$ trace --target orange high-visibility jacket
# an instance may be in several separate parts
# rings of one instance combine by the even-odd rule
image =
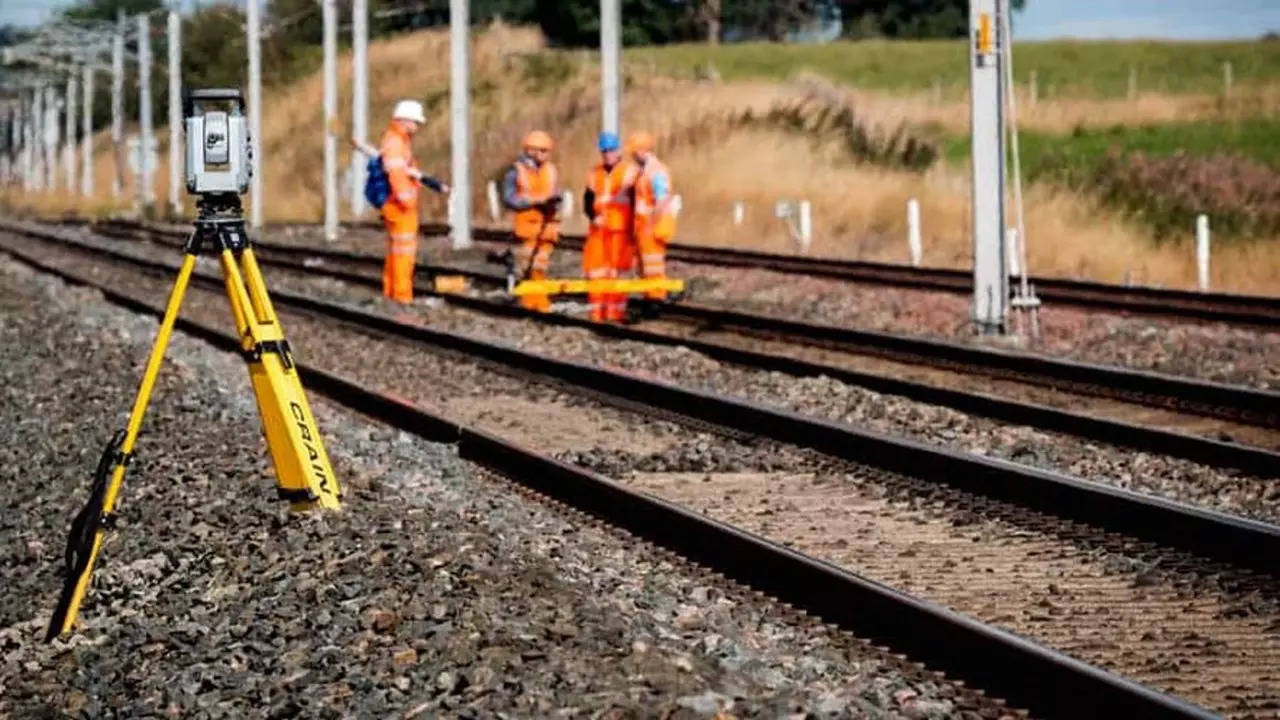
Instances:
[[[668,168],[655,157],[650,157],[641,170],[635,184],[635,200],[634,211],[637,217],[637,225],[657,238],[670,239],[675,234],[675,217],[672,211],[673,189]]]
[[[633,163],[622,160],[609,169],[602,180],[603,192],[597,191],[596,198],[596,212],[603,215],[603,228],[613,231],[629,231],[632,226],[632,187],[636,181],[637,169]],[[597,166],[598,170],[603,171],[603,166]]]
[[[416,169],[416,162],[413,157],[410,137],[393,121],[382,137],[380,145],[380,153],[383,165],[389,177],[391,192],[387,204],[383,206],[383,214],[387,215],[387,207],[393,203],[398,206],[394,210],[412,211],[414,217],[417,217],[419,182],[409,175],[408,169]]]
[[[526,202],[541,203],[556,195],[558,191],[558,181],[556,167],[549,161],[535,167],[530,163],[518,161],[514,164],[515,176],[515,194],[518,199]],[[516,211],[514,221],[514,231],[517,237],[528,238],[554,239],[558,227],[554,213],[548,215],[542,206],[536,204]]]

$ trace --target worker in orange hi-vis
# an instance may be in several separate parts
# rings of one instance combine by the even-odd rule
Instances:
[[[539,280],[546,278],[552,249],[559,236],[558,216],[560,199],[557,171],[549,159],[552,148],[552,138],[544,131],[533,131],[526,135],[522,144],[522,152],[504,176],[502,195],[504,205],[514,213],[514,233],[520,243],[515,262],[522,273],[522,279]],[[551,309],[550,298],[545,294],[521,295],[521,304],[528,309],[546,312]]]
[[[629,214],[630,197],[616,198],[622,189],[618,182],[618,174],[613,172],[622,160],[621,144],[616,133],[601,132],[597,144],[602,159],[589,171],[583,195],[583,208],[590,221],[588,232],[582,251],[582,265],[584,276],[590,281],[617,278],[617,254],[621,249],[619,245],[626,242],[630,227],[629,220],[622,222],[616,206],[620,199],[624,202]],[[591,321],[599,322],[614,319],[614,306],[621,304],[625,309],[625,297],[616,293],[588,292]]]
[[[655,156],[653,136],[646,132],[637,132],[628,139],[628,150],[637,172],[634,188],[634,234],[640,270],[644,279],[666,278],[665,262],[666,249],[675,233],[674,195],[669,169]],[[646,298],[653,300],[666,300],[667,290],[646,290]]]
[[[407,304],[413,300],[413,277],[419,230],[418,192],[419,180],[416,176],[416,163],[412,155],[411,141],[413,136],[426,121],[421,103],[410,100],[401,100],[395,107],[392,121],[380,140],[380,156],[390,184],[390,195],[380,209],[388,237],[383,276],[383,295],[395,301]]]

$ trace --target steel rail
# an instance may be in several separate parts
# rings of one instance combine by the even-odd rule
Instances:
[[[1250,325],[1280,330],[1280,297],[1131,286],[1044,276],[1031,276],[1030,281],[1043,301],[1065,305],[1180,319]],[[968,295],[972,288],[972,275],[968,270],[949,268],[919,268],[898,264],[801,256],[729,248],[673,243],[668,248],[668,259],[694,264],[755,268],[784,273]],[[513,242],[507,229],[474,227],[472,233],[476,239],[494,242]],[[449,233],[448,225],[432,223],[422,225],[422,234],[432,236]],[[570,249],[581,249],[582,236],[567,234],[561,236],[560,245]],[[376,227],[372,224],[357,223],[363,227]]]
[[[722,329],[861,354],[871,354],[897,360],[1030,383],[1070,393],[1120,399],[1127,402],[1271,428],[1280,428],[1280,392],[1159,373],[1050,357],[1037,354],[979,347],[969,344],[882,331],[859,330],[681,302],[657,306],[662,315],[698,323],[712,329]],[[336,250],[297,247],[257,241],[264,260],[310,272],[323,272],[339,279],[358,281],[355,273],[309,265],[292,265],[273,256],[314,257],[333,262],[380,267],[383,261],[375,256]],[[497,285],[505,282],[505,277],[477,270],[422,263],[418,271],[426,277],[454,273]],[[177,238],[169,231],[141,226],[140,232]],[[1214,457],[1217,453],[1199,454],[1200,459]]]
[[[1225,563],[1274,575],[1280,568],[1280,527],[1071,477],[1064,474],[931,445],[726,396],[722,396],[628,373],[528,352],[510,346],[361,310],[352,306],[278,290],[271,293],[275,305],[343,322],[363,330],[456,352],[545,377],[586,390],[812,450],[862,465],[875,467],[1114,532]],[[24,230],[27,235],[65,244],[86,253],[101,255],[160,274],[175,272],[177,265],[125,255],[39,231]],[[220,290],[220,279],[200,275],[194,280]]]
[[[782,372],[799,377],[827,376],[852,385],[1010,423],[1023,424],[1106,443],[1185,459],[1217,467],[1230,467],[1267,477],[1280,475],[1280,452],[1263,448],[1092,416],[1036,403],[1011,400],[890,377],[777,354],[744,349],[694,338],[685,338],[632,327],[598,323],[562,314],[533,312],[520,307],[451,293],[430,293],[451,304],[484,313],[590,330],[600,336],[658,345],[683,346],[718,360],[762,370]],[[274,257],[281,249],[267,244],[259,258],[260,263],[297,272],[317,274],[373,289],[381,289],[381,279],[360,273]],[[358,260],[341,251],[324,251],[323,258],[344,262]],[[426,266],[425,272],[447,272],[437,266]],[[296,249],[284,247],[285,255]]]
[[[761,537],[621,485],[598,474],[556,460],[483,431],[477,430],[299,360],[298,367],[308,387],[342,406],[431,441],[456,444],[460,457],[490,469],[550,498],[590,514],[698,564],[867,639],[884,644],[926,664],[932,670],[945,672],[1047,718],[1112,717],[1177,718],[1212,718],[1216,715],[1181,699],[1172,697],[852,572],[786,548]],[[20,250],[4,246],[4,252],[38,270],[74,284],[95,288],[109,301],[133,311],[158,316],[162,311],[157,305],[43,261]],[[239,353],[239,341],[233,334],[180,317],[177,327],[226,351]]]

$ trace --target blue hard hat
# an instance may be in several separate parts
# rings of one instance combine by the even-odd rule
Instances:
[[[618,150],[621,145],[619,137],[616,133],[610,132],[601,132],[598,137],[598,149],[602,152]]]

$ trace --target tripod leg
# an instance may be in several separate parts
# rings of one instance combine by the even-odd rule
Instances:
[[[232,311],[242,342],[242,351],[248,364],[250,377],[277,479],[279,496],[290,502],[292,509],[300,511],[319,507],[336,510],[340,505],[341,492],[292,358],[290,349],[273,309],[251,248],[243,250],[240,257],[243,273],[232,250],[224,249],[220,256]]]
[[[76,621],[81,603],[86,592],[96,558],[101,548],[105,529],[111,525],[112,514],[145,412],[197,259],[194,253],[186,253],[175,281],[123,435],[112,440],[100,461],[90,499],[73,521],[66,552],[67,574],[62,592],[46,634],[46,641],[70,631]]]

